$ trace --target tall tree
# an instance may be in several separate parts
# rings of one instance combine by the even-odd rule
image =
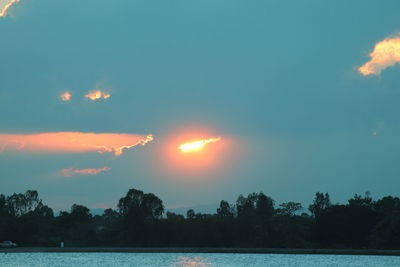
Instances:
[[[319,217],[323,211],[330,207],[332,205],[330,201],[330,198],[328,193],[322,194],[324,193],[317,192],[314,199],[313,203],[309,206],[309,210],[314,217]]]
[[[222,200],[220,203],[220,207],[217,210],[217,214],[219,217],[228,218],[233,217],[234,215],[234,211],[230,205],[227,201]]]
[[[137,245],[147,245],[150,241],[152,232],[151,229],[156,220],[160,219],[164,211],[164,207],[161,199],[160,199],[155,195],[151,193],[145,195],[142,191],[135,189],[130,189],[125,196],[119,200],[118,207],[124,223],[124,228],[127,234],[126,237],[126,243]]]
[[[18,194],[15,193],[7,198],[7,205],[11,214],[18,217],[36,209],[38,207],[42,205],[42,201],[38,196],[38,192],[35,190],[28,190],[23,194],[20,193]]]

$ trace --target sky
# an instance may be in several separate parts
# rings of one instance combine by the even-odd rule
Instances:
[[[239,195],[262,191],[278,203],[294,201],[309,205],[317,191],[328,192],[333,202],[344,202],[355,193],[363,194],[367,189],[375,199],[387,195],[399,195],[400,107],[400,76],[399,19],[400,2],[396,0],[373,1],[269,0],[240,1],[236,0],[120,0],[111,2],[106,0],[20,0],[12,4],[0,18],[0,192],[5,195],[35,189],[47,205],[57,210],[66,210],[75,203],[94,208],[115,208],[118,201],[131,187],[153,193],[162,199],[167,208],[217,204],[223,199],[233,203]],[[182,143],[214,138],[219,140],[205,144],[203,150],[184,153],[178,149]],[[0,0],[1,11],[11,0]]]

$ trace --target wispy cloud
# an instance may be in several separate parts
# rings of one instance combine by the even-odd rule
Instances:
[[[100,173],[108,171],[112,169],[108,167],[105,167],[101,168],[89,168],[85,169],[67,168],[60,170],[60,172],[63,176],[68,177],[80,175],[96,175]]]
[[[358,69],[361,74],[365,76],[374,74],[378,75],[382,71],[388,67],[392,66],[399,62],[400,62],[400,37],[396,37],[394,38],[387,38],[379,42],[375,45],[374,49],[370,55],[371,59],[359,68]]]
[[[69,92],[67,91],[65,92],[60,95],[60,99],[63,101],[70,101],[72,96],[73,95]]]
[[[0,17],[5,17],[7,14],[8,9],[14,4],[20,2],[20,0],[0,0]]]
[[[129,149],[138,145],[144,145],[153,140],[153,135],[146,135],[126,134],[116,133],[93,133],[71,132],[57,132],[53,133],[28,134],[0,134],[0,152],[10,150],[24,152],[55,153],[72,153],[95,152],[102,153],[109,152],[113,153],[117,156],[121,155],[125,149]]]
[[[98,90],[94,90],[85,95],[85,97],[92,100],[103,99],[107,99],[111,97],[111,94],[109,94],[105,92]]]

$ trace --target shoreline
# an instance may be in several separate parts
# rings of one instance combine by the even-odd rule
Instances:
[[[66,247],[62,248],[56,247],[18,247],[14,248],[0,248],[0,253],[228,253],[251,254],[294,254],[337,255],[365,255],[388,256],[400,256],[400,250],[366,250],[344,249],[291,249],[269,248],[145,248],[123,247]]]

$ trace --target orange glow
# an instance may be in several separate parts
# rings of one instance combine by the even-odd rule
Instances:
[[[211,138],[209,139],[201,140],[183,144],[179,146],[179,149],[183,152],[191,152],[198,151],[204,148],[205,145],[209,143],[216,142],[220,140],[220,138]]]
[[[388,38],[376,44],[373,51],[370,55],[371,59],[362,66],[358,68],[360,73],[365,76],[373,74],[380,74],[380,72],[386,68],[394,65],[400,61],[400,36],[395,38]]]
[[[72,96],[72,94],[67,91],[65,92],[64,93],[60,95],[61,100],[64,101],[70,101]]]
[[[110,98],[111,95],[107,93],[103,92],[99,90],[95,90],[93,91],[92,91],[85,95],[85,97],[90,99],[93,100],[102,99],[106,99]]]
[[[138,145],[144,145],[153,140],[153,136],[151,135],[122,134],[108,133],[93,133],[71,132],[58,132],[54,133],[26,134],[0,134],[0,152],[7,150],[53,153],[75,153],[90,152],[94,151],[100,153],[111,152],[118,156],[123,154],[124,149],[129,149]]]
[[[101,168],[91,168],[83,169],[67,168],[63,169],[60,171],[63,176],[68,177],[74,176],[77,175],[95,175],[99,173],[104,172],[111,170],[112,169],[108,167],[105,167]]]
[[[5,3],[4,7],[0,6],[0,17],[5,17],[7,14],[7,10],[14,4],[20,2],[20,0],[6,0]]]
[[[221,136],[221,133],[217,133],[205,127],[193,126],[182,129],[178,129],[174,127],[173,131],[165,135],[157,140],[157,146],[153,146],[150,151],[154,151],[149,158],[153,164],[151,165],[158,167],[152,169],[157,177],[163,177],[166,179],[176,179],[180,181],[201,183],[211,179],[216,179],[217,174],[228,171],[226,163],[230,161],[235,154],[233,153],[236,149],[234,144],[237,143],[231,137],[225,136]]]

